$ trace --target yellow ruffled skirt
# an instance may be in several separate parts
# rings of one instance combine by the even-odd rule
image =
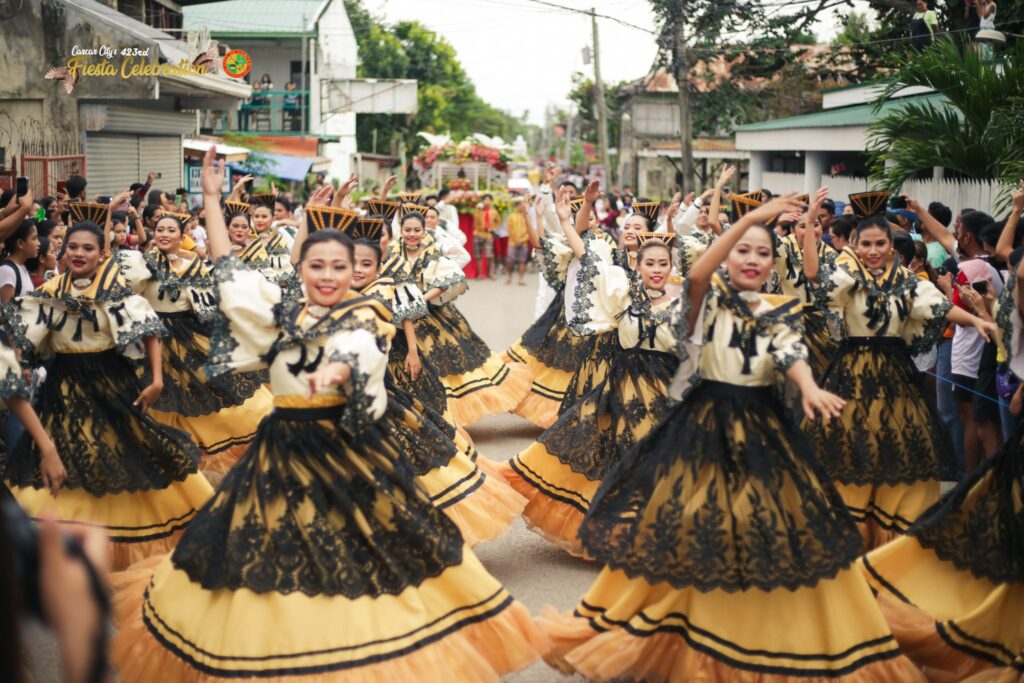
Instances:
[[[167,553],[175,546],[184,529],[213,494],[213,490],[202,474],[193,474],[180,481],[173,482],[164,489],[115,493],[97,497],[81,489],[61,489],[55,498],[45,489],[10,486],[11,493],[30,517],[37,519],[45,512],[51,512],[62,524],[100,527],[107,533],[112,543],[112,571],[120,571],[146,558]]]
[[[918,385],[918,374],[905,343],[898,337],[847,338],[840,346],[822,381],[823,388],[845,398],[847,402],[839,418],[827,421],[804,421],[803,428],[816,450],[818,461],[835,483],[851,514],[857,521],[869,550],[882,545],[905,531],[939,496],[941,479],[955,470],[955,460],[949,437]]]
[[[935,681],[987,680],[1024,681],[1024,474],[1024,432],[1019,431],[996,456],[922,515],[909,534],[863,557],[860,562],[896,637],[906,653]]]
[[[439,512],[413,482],[411,468],[384,430],[368,424],[331,396],[311,402],[299,397],[277,397],[275,413],[264,422],[250,452],[227,476],[219,492],[197,516],[170,557],[151,560],[115,578],[117,633],[111,648],[121,683],[202,682],[247,678],[284,683],[307,681],[357,683],[432,680],[468,683],[497,682],[501,676],[527,665],[546,651],[546,641],[522,605],[514,601],[464,544],[455,526]]]
[[[652,585],[642,578],[630,579],[622,571],[605,568],[572,613],[561,615],[547,607],[539,622],[553,644],[549,662],[566,672],[576,672],[593,681],[642,681],[646,683],[686,683],[697,681],[712,683],[790,683],[831,680],[869,683],[909,683],[926,680],[901,652],[876,606],[868,585],[854,569],[842,570],[835,578],[793,591],[787,589],[703,592],[692,587],[676,589],[666,583]]]
[[[557,419],[568,388],[581,364],[593,355],[594,336],[577,336],[569,329],[564,312],[564,291],[559,291],[545,311],[505,353],[502,359],[507,363],[517,363],[525,365],[531,370],[532,378],[529,393],[513,412],[543,428],[551,426]]]
[[[190,434],[201,450],[200,470],[214,485],[218,485],[225,475],[242,457],[256,435],[260,422],[271,412],[273,405],[273,395],[265,386],[261,388],[241,405],[227,407],[215,413],[192,417],[179,413],[167,412],[151,409],[149,414],[158,422]]]
[[[435,368],[445,388],[453,418],[459,426],[468,426],[488,415],[511,411],[525,398],[529,390],[531,376],[528,368],[518,364],[508,365],[497,355],[492,353],[484,341],[477,336],[459,311],[451,303],[438,307],[432,307],[430,314],[419,319],[415,323],[420,352]]]

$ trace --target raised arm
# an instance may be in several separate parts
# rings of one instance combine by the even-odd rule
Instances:
[[[5,217],[0,222],[0,241],[4,240],[16,230],[24,218],[28,216],[31,211],[34,201],[31,191],[19,198],[12,200],[9,206],[15,205],[15,208]]]
[[[569,202],[567,194],[563,194],[559,197],[559,201],[556,205],[556,210],[562,223],[568,245],[576,258],[582,258],[586,248],[580,234],[588,229],[590,213],[599,193],[599,181],[591,181],[587,186],[584,196],[584,200],[577,214],[575,227],[571,228],[569,224]]]
[[[544,226],[544,212],[545,202],[543,196],[538,195],[534,204],[534,215],[532,221],[528,215],[527,225],[531,246],[535,249],[541,249],[541,239],[545,236],[546,232]]]
[[[690,270],[687,278],[690,309],[688,323],[690,330],[694,327],[713,274],[750,227],[756,224],[767,221],[785,211],[791,210],[800,205],[795,201],[796,193],[791,193],[777,198],[749,212],[734,224],[731,229],[715,240],[704,254],[697,261]]]
[[[718,218],[720,212],[722,191],[726,185],[733,176],[736,170],[735,166],[727,165],[722,170],[715,185],[709,209],[708,220],[713,232],[717,235],[721,235],[723,231]]]
[[[342,201],[358,186],[358,179],[357,175],[353,173],[346,181],[346,182],[340,185],[332,200],[331,205],[333,207],[342,207]]]
[[[315,190],[306,203],[306,210],[302,212],[296,234],[293,241],[291,256],[291,261],[293,266],[297,267],[300,259],[301,248],[308,236],[308,219],[307,215],[309,207],[314,206],[327,204],[330,199],[330,195],[333,190],[332,185],[325,185]]]
[[[814,221],[816,220],[822,204],[828,194],[828,187],[821,187],[813,196],[807,212],[804,216],[805,228],[802,247],[805,277],[812,282],[817,282],[819,271],[818,240],[814,228]]]
[[[231,192],[228,197],[228,200],[235,201],[239,200],[241,195],[242,189],[244,188],[245,184],[253,180],[254,175],[244,175],[234,185]]]
[[[224,160],[216,161],[216,146],[212,144],[204,156],[201,171],[201,185],[203,196],[210,259],[214,261],[223,256],[231,255],[231,244],[228,234],[223,212],[220,203],[221,189],[225,175]]]
[[[904,194],[903,197],[906,201],[908,209],[914,212],[920,220],[922,230],[926,232],[942,246],[951,256],[956,257],[955,246],[956,241],[952,233],[928,212],[917,200],[912,197]]]
[[[1012,204],[1011,212],[1007,219],[997,244],[995,252],[995,257],[1004,262],[1008,262],[1012,251],[1016,233],[1016,229],[1020,219],[1021,213],[1024,209],[1024,180],[1021,180],[1019,188],[1011,192]]]
[[[398,182],[398,176],[393,175],[388,177],[380,192],[379,197],[382,200],[386,200],[391,191]]]

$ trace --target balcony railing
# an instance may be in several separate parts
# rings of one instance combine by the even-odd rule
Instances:
[[[220,110],[210,110],[209,126],[216,135],[231,132],[263,132],[275,134],[303,134],[308,132],[309,109],[308,98],[309,90],[270,90],[268,91],[254,91],[253,96],[236,111]]]

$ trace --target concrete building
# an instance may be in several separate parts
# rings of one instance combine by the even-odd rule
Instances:
[[[618,150],[618,185],[633,187],[637,196],[668,199],[682,182],[679,104],[675,80],[664,69],[659,69],[632,84],[630,97],[623,103]],[[733,140],[726,136],[718,138],[697,138],[692,142],[695,162],[702,186],[718,165],[727,160],[742,167],[748,153],[736,151]]]
[[[940,100],[942,95],[920,88],[906,88],[889,100],[876,112],[872,104],[885,88],[879,84],[859,84],[825,91],[822,97],[822,111],[809,114],[742,125],[735,128],[735,146],[737,151],[749,154],[748,188],[768,188],[774,192],[794,191],[812,192],[823,184],[823,178],[848,178],[852,182],[865,181],[868,174],[866,151],[869,145],[868,126],[880,116],[896,107],[904,106],[908,99]],[[935,175],[941,178],[941,169],[935,169]]]
[[[345,179],[352,170],[352,156],[356,151],[356,113],[338,113],[339,106],[332,106],[331,88],[333,82],[355,78],[357,65],[357,43],[342,0],[227,0],[186,7],[184,13],[185,30],[208,30],[211,36],[231,49],[242,49],[252,58],[252,69],[245,79],[256,86],[266,73],[273,85],[269,91],[254,91],[254,97],[237,108],[209,108],[203,115],[203,131],[217,135],[234,132],[249,132],[259,136],[262,150],[285,157],[276,159],[278,168],[299,168],[288,157],[296,155],[310,159],[306,170],[325,170],[329,176]],[[285,91],[289,81],[295,84],[295,91]]]
[[[8,179],[17,174],[28,175],[35,195],[54,194],[59,183],[72,173],[83,173],[89,178],[89,195],[121,192],[152,170],[161,174],[155,186],[172,192],[183,184],[182,137],[198,131],[197,110],[210,107],[235,108],[250,92],[248,85],[220,74],[178,74],[133,75],[123,64],[189,65],[193,58],[185,41],[152,26],[174,27],[187,0],[119,0],[27,0],[0,24],[3,48],[0,57],[0,166]],[[69,94],[64,87],[68,80],[45,80],[44,75],[52,68],[66,67],[77,51],[82,63],[97,65],[107,62],[114,73],[91,75],[83,69]]]

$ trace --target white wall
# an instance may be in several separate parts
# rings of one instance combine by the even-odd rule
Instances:
[[[310,95],[320,103],[326,106],[326,102],[319,102],[320,90],[319,79],[350,79],[356,77],[357,55],[357,43],[342,0],[332,0],[319,18],[317,39],[313,44],[312,51],[316,53],[316,75],[311,86],[316,88],[316,92]],[[352,156],[357,151],[356,140],[356,114],[350,113],[328,115],[321,123],[321,111],[319,106],[312,108],[310,125],[312,130],[325,134],[340,136],[340,142],[325,144],[323,154],[332,160],[327,175],[344,181],[352,171]]]
[[[800,193],[804,192],[805,182],[805,177],[803,173],[794,173],[764,172],[762,175],[762,181],[759,188],[750,188],[751,190],[765,188],[776,194],[783,194],[795,191]]]

